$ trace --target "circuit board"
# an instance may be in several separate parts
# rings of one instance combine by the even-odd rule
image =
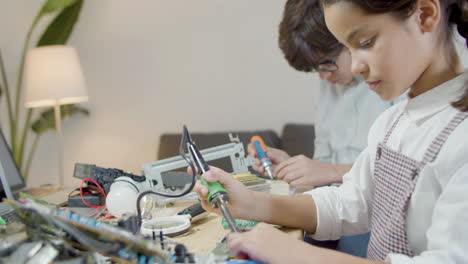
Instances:
[[[16,211],[22,223],[15,223],[15,228],[10,227],[0,230],[0,263],[22,263],[38,261],[37,263],[114,263],[136,263],[140,264],[171,263],[191,263],[204,264],[227,263],[256,263],[251,261],[235,260],[229,254],[226,243],[226,239],[221,240],[211,254],[207,256],[200,256],[193,254],[183,245],[179,244],[170,238],[162,236],[153,236],[151,240],[111,224],[103,222],[87,217],[81,216],[67,209],[38,203],[31,199],[24,199],[19,202],[6,200]]]

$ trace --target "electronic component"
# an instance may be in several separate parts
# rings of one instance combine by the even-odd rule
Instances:
[[[35,239],[39,239],[48,240],[53,236],[65,243],[69,243],[68,240],[75,241],[64,248],[69,249],[78,243],[80,248],[100,253],[109,256],[114,260],[119,263],[123,260],[134,263],[173,263],[170,259],[170,253],[144,241],[139,237],[121,228],[87,217],[82,216],[63,208],[50,207],[46,205],[37,203],[32,200],[26,199],[19,203],[7,200],[7,202],[15,207],[22,221],[26,223],[26,227],[29,228],[28,233],[32,232]],[[48,263],[51,261],[38,261],[38,263]],[[7,262],[10,263],[25,263],[24,262]],[[67,239],[62,239],[65,235]],[[46,248],[43,244],[42,248]],[[76,248],[73,252],[77,252]]]
[[[258,224],[258,223],[259,222],[255,221],[240,219],[234,219],[234,221],[239,230],[245,231],[251,229]],[[229,229],[229,226],[225,218],[223,218],[221,222],[222,225],[224,229]]]
[[[140,230],[139,224],[139,220],[137,216],[135,215],[131,215],[126,218],[118,221],[118,226],[134,234],[137,234]]]
[[[175,247],[174,251],[175,261],[178,263],[195,263],[194,257],[193,254],[189,253],[185,246],[181,244],[177,244]]]
[[[96,181],[100,185],[104,188],[105,192],[108,193],[110,189],[111,184],[119,177],[125,176],[130,178],[136,182],[143,182],[147,179],[143,176],[137,175],[123,171],[123,170],[112,168],[107,168],[99,167],[95,165],[91,164],[76,163],[74,169],[73,176],[77,178],[82,179],[90,178]]]
[[[5,203],[0,203],[0,224],[9,224],[13,222],[18,221],[18,218],[16,213],[10,206]]]
[[[21,203],[9,200],[5,201],[14,207],[22,221],[21,228],[16,228],[12,225],[0,232],[0,263],[7,263],[95,263],[99,264],[110,263],[135,263],[148,264],[165,263],[170,264],[187,263],[210,264],[243,264],[247,263],[258,264],[257,262],[233,259],[226,246],[226,239],[222,240],[220,245],[210,255],[197,255],[190,252],[188,248],[172,239],[164,236],[162,232],[152,232],[150,240],[145,240],[140,236],[118,227],[70,212],[65,208],[51,207],[29,199],[22,199]],[[125,224],[127,229],[130,225],[135,227],[136,215]]]
[[[102,195],[96,194],[97,195],[91,194],[87,194],[82,197],[79,195],[68,197],[67,206],[70,207],[89,207],[83,202],[83,198],[89,205],[96,206],[102,206],[105,202]]]

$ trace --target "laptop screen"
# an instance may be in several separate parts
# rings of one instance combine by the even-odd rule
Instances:
[[[7,183],[2,181],[0,185],[0,198],[4,198],[5,196],[4,186],[9,186],[12,192],[17,191],[25,187],[25,183],[23,177],[22,177],[18,168],[13,158],[12,154],[3,134],[0,128],[0,161],[3,172],[0,168],[0,173],[4,172]],[[0,177],[0,180],[4,177]]]

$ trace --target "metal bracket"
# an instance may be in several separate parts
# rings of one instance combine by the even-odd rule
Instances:
[[[214,160],[226,157],[229,157],[232,165],[233,170],[232,174],[239,174],[250,173],[248,167],[254,164],[253,158],[246,157],[243,144],[239,142],[235,143],[233,142],[226,144],[206,149],[200,151],[206,161]],[[143,172],[150,187],[156,191],[167,191],[164,187],[164,178],[161,173],[187,167],[187,162],[180,156],[176,156],[170,158],[148,163],[142,165]],[[230,135],[231,138],[237,139]],[[237,140],[239,140],[238,136]]]

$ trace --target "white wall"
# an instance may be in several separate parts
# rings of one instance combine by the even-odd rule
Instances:
[[[91,117],[76,117],[62,123],[64,147],[64,165],[69,185],[77,182],[71,178],[74,162],[92,163],[106,167],[115,167],[139,173],[141,163],[155,161],[159,135],[165,132],[180,132],[183,124],[187,124],[191,131],[221,131],[272,128],[279,132],[285,122],[312,122],[312,87],[318,82],[315,76],[296,72],[287,65],[277,45],[277,29],[282,13],[284,1],[258,0],[200,0],[196,1],[174,0],[142,0],[138,1],[118,0],[101,0],[97,1],[85,1],[80,19],[69,42],[77,48],[87,81],[90,98],[90,102],[83,105],[91,110]],[[9,75],[10,86],[16,82],[20,52],[27,31],[43,0],[3,0],[0,9],[0,45]],[[54,132],[48,132],[41,137],[30,175],[29,186],[57,181],[56,137]],[[2,123],[7,120],[2,112]]]

